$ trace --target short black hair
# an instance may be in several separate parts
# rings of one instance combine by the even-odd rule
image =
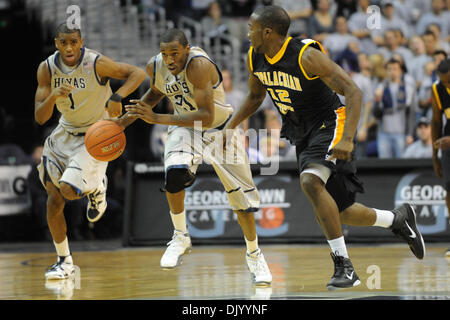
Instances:
[[[271,28],[277,33],[282,36],[286,36],[288,32],[290,25],[290,18],[286,11],[282,8],[274,5],[269,6],[261,7],[257,9],[254,13],[258,16],[256,21],[264,28]]]
[[[56,32],[55,37],[56,39],[58,37],[60,33],[65,33],[63,34],[78,32],[81,39],[81,30],[78,28],[70,28],[65,21],[64,23],[62,23],[56,28]]]
[[[175,28],[170,30],[165,33],[164,33],[160,39],[160,43],[167,43],[175,41],[178,41],[181,45],[185,46],[189,45],[187,44],[189,43],[185,34],[182,30],[178,29]]]
[[[445,59],[449,56],[448,55],[446,51],[439,49],[441,50],[436,50],[433,52],[433,56],[441,54],[444,55]]]
[[[445,74],[449,72],[450,70],[450,59],[445,59],[447,60],[443,60],[439,65],[437,69],[437,72],[441,74]]]
[[[436,35],[430,30],[426,30],[423,35],[423,36],[430,35],[435,39],[436,39]]]
[[[402,70],[403,71],[404,69],[402,63],[402,62],[397,59],[393,58],[389,59],[385,64],[385,68],[386,67],[391,64],[398,64]]]

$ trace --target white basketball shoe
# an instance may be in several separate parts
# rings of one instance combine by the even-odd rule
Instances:
[[[97,221],[102,217],[106,210],[107,206],[106,197],[106,193],[108,180],[106,176],[103,179],[103,180],[100,188],[91,193],[87,195],[88,200],[87,211],[87,217],[88,221],[93,223]]]
[[[160,261],[160,266],[163,268],[171,269],[176,267],[182,263],[181,259],[183,255],[190,252],[192,246],[190,237],[189,233],[185,233],[175,230],[171,241],[167,243],[168,246]]]
[[[272,276],[268,266],[260,249],[258,249],[253,252],[246,254],[246,259],[248,268],[252,276],[253,283],[257,286],[266,286],[271,284],[272,280]]]
[[[58,258],[57,263],[54,264],[47,268],[46,272],[45,273],[45,278],[48,280],[60,280],[67,279],[75,275],[75,268],[72,262],[71,256],[68,256],[64,257],[58,256]]]

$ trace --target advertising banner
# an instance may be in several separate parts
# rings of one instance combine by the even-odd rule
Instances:
[[[31,165],[9,165],[7,166],[0,166],[0,216],[13,215],[23,213],[30,209],[31,203],[27,187],[27,176],[31,169]]]
[[[448,241],[450,237],[448,213],[445,203],[446,193],[441,182],[436,176],[428,163],[419,166],[412,163],[412,167],[397,164],[390,168],[381,166],[372,167],[365,165],[360,166],[358,176],[364,183],[365,193],[357,195],[357,202],[370,207],[389,210],[406,202],[412,203],[415,207],[419,229],[424,235],[425,240]],[[260,243],[306,242],[325,242],[325,238],[315,218],[312,207],[300,188],[299,179],[295,164],[284,164],[283,169],[276,175],[269,176],[259,175],[257,166],[253,176],[260,195],[261,203],[259,211],[255,213],[256,229]],[[163,167],[149,164],[130,164],[128,170],[128,183],[126,201],[124,245],[155,244],[166,243],[171,237],[173,230],[165,194],[158,190],[164,185]],[[237,216],[231,209],[228,203],[227,194],[212,168],[207,167],[199,169],[195,183],[186,189],[185,206],[188,228],[192,240],[197,243],[242,243],[243,235],[237,220]],[[343,225],[343,232],[347,241],[398,241],[390,230],[378,227],[359,227]]]

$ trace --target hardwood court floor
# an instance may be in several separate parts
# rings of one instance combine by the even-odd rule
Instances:
[[[260,245],[273,275],[272,286],[257,288],[253,286],[246,265],[244,248],[233,246],[194,246],[192,252],[184,257],[182,266],[172,270],[162,270],[159,266],[159,261],[165,247],[151,247],[123,248],[119,245],[102,249],[101,244],[94,250],[84,250],[75,243],[71,247],[75,264],[80,267],[73,280],[45,282],[44,276],[45,268],[55,262],[55,255],[51,245],[28,247],[24,244],[20,250],[0,250],[0,300],[45,300],[68,299],[78,300],[145,299],[259,299],[450,299],[450,261],[445,259],[444,253],[449,244],[428,244],[427,255],[423,261],[416,260],[406,245],[398,244],[372,246],[348,245],[348,249],[357,273],[361,280],[361,286],[340,291],[330,292],[325,287],[333,272],[333,264],[326,245]]]

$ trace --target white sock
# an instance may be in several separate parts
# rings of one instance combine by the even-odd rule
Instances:
[[[186,217],[185,210],[182,211],[182,212],[178,214],[172,214],[174,213],[170,212],[171,217],[175,230],[185,233],[187,232]]]
[[[245,235],[244,238],[246,243],[247,251],[250,254],[254,252],[259,249],[258,244],[258,239],[257,234],[255,238],[255,239],[251,241],[246,239]]]
[[[67,237],[60,243],[58,243],[54,242],[54,243],[56,250],[58,256],[64,257],[69,257],[65,259],[65,261],[68,263],[72,263],[72,258],[67,256],[69,256],[71,255],[68,243],[68,241]]]
[[[346,258],[349,258],[346,247],[345,243],[344,238],[343,236],[340,237],[335,239],[329,240],[327,240],[331,248],[331,250],[335,255],[342,256]]]
[[[392,224],[394,219],[394,215],[393,212],[387,210],[383,210],[375,209],[374,207],[374,209],[376,213],[376,220],[373,226],[377,226],[381,227],[386,228],[390,227]]]

